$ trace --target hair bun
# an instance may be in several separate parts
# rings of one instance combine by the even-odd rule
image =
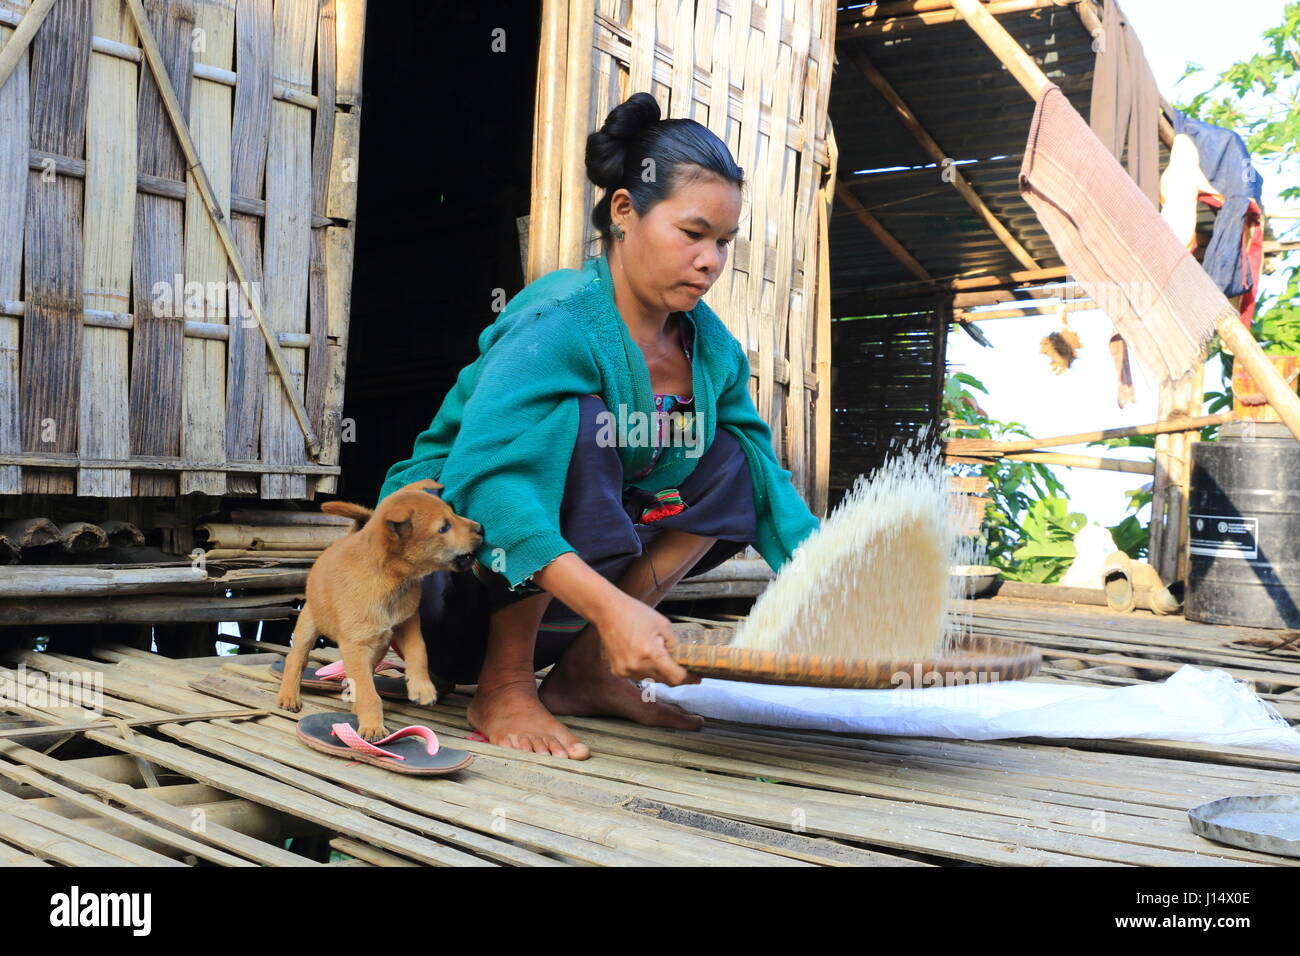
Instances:
[[[585,159],[588,177],[593,184],[608,189],[618,188],[623,182],[627,146],[641,131],[657,122],[661,116],[660,106],[650,93],[638,92],[611,110],[600,130],[588,136]]]

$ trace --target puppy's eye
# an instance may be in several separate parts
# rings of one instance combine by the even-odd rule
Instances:
[[[451,526],[449,521],[444,521],[443,525],[440,527],[439,532],[440,534],[444,534],[449,531]]]

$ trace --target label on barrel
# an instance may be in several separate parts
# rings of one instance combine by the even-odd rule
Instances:
[[[1190,514],[1189,545],[1192,554],[1248,559],[1258,558],[1258,518],[1250,517],[1197,514]]]

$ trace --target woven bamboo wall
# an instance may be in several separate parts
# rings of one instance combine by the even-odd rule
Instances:
[[[860,475],[871,476],[885,460],[893,444],[907,442],[928,422],[932,440],[939,436],[946,368],[946,340],[951,311],[946,303],[930,300],[899,307],[891,314],[836,320],[832,325],[832,339],[836,357],[836,408],[832,417],[833,454],[831,458],[830,493],[832,508]]]
[[[302,498],[336,489],[353,245],[365,0],[58,0],[46,13],[44,0],[0,0],[0,45],[23,33],[23,16],[45,16],[0,92],[0,494],[70,494],[99,497],[219,495]],[[248,282],[242,287],[157,83],[136,17],[142,17]],[[269,335],[265,335],[241,290],[258,301]]]
[[[835,147],[827,116],[836,8],[827,0],[544,0],[535,132],[533,194],[529,234],[528,280],[557,268],[574,268],[597,251],[589,215],[601,192],[585,180],[584,142],[612,108],[636,92],[651,92],[665,117],[690,117],[707,126],[725,142],[750,181],[729,266],[705,299],[750,353],[754,403],[771,426],[778,451],[801,493],[816,512],[825,513],[830,437],[830,347],[826,216],[833,185]]]

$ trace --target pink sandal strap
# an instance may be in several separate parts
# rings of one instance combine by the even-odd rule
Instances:
[[[363,739],[349,723],[341,722],[332,725],[332,733],[350,748],[366,754],[400,760],[406,760],[404,756],[382,749],[379,745],[410,736],[418,736],[426,741],[426,750],[429,756],[435,756],[440,747],[436,734],[429,728],[418,725],[405,727],[373,743]]]
[[[341,681],[346,677],[344,663],[340,660],[319,668],[316,670],[314,679],[330,681],[336,680]],[[385,670],[404,671],[405,667],[404,661],[395,661],[386,657],[376,667],[374,672],[379,673]]]

